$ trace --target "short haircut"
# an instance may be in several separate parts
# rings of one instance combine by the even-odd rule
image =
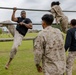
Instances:
[[[42,20],[46,22],[47,25],[51,25],[53,23],[54,19],[53,15],[49,14],[45,14],[44,16],[43,14]]]
[[[75,26],[76,24],[76,19],[72,19],[70,23],[71,23],[72,26]]]
[[[21,15],[23,13],[27,13],[24,11],[25,10],[21,11]]]
[[[53,1],[51,4],[51,6],[58,5],[60,5],[60,2],[58,0],[57,2]]]

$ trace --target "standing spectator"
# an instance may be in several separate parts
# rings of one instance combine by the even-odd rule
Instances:
[[[76,19],[72,19],[70,23],[71,24],[71,28],[67,31],[67,34],[65,44],[65,50],[67,51],[69,48],[69,51],[66,63],[66,75],[72,75],[72,70],[74,61],[76,58]]]
[[[43,70],[44,75],[63,75],[63,74],[65,71],[65,51],[64,46],[63,42],[64,44],[62,34],[60,30],[56,28],[53,28],[51,25],[54,19],[52,15],[46,14],[42,17],[42,24],[43,30],[40,32],[35,40],[34,49],[35,58],[35,62],[38,72],[42,72]],[[42,60],[42,66],[41,68],[40,63]]]

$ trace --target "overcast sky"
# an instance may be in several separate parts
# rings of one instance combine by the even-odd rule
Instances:
[[[0,7],[14,7],[23,8],[30,9],[28,8],[33,9],[50,9],[50,5],[52,1],[60,1],[61,5],[60,5],[63,11],[64,10],[76,10],[76,0],[0,0]],[[47,12],[31,12],[27,11],[27,17],[31,19],[33,23],[40,23],[41,22],[41,18],[45,13],[49,13]],[[0,9],[0,22],[6,20],[11,20],[11,18],[12,10],[8,10]],[[69,21],[74,18],[76,18],[76,13],[70,13],[72,12],[68,13],[64,13],[67,17],[68,15]],[[16,16],[20,16],[20,11],[19,10],[16,12]],[[40,28],[41,30],[41,27],[35,27],[33,28],[38,28],[39,29]]]

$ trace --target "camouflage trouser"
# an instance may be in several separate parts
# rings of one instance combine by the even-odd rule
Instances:
[[[74,52],[69,52],[69,54],[67,58],[66,65],[66,75],[72,75],[72,70],[74,61],[76,58],[76,51]]]
[[[66,33],[68,25],[68,18],[66,16],[62,18],[60,22],[61,24],[62,30],[65,34]]]
[[[54,74],[44,73],[44,75],[65,75],[63,74]]]
[[[47,64],[45,66],[43,66],[43,73],[44,73],[44,75],[65,75],[63,74],[64,73],[64,69],[62,70],[59,69],[59,67],[58,67],[59,66],[53,63],[53,64],[48,63],[48,65]],[[49,65],[50,64],[50,65]],[[60,64],[61,65],[61,64]],[[61,67],[61,66],[60,66]]]
[[[18,46],[20,46],[23,38],[23,34],[22,36],[16,29],[14,25],[2,25],[4,26],[8,29],[14,38],[14,41],[11,52],[10,53],[10,58],[14,58],[14,56],[17,52]],[[9,23],[12,21],[3,21],[3,22],[7,23],[5,22]],[[1,25],[0,24],[0,26],[1,26]]]
[[[18,47],[20,46],[22,41],[23,37],[17,30],[15,30],[14,41],[11,52],[10,53],[10,58],[14,58],[14,57],[17,52]]]

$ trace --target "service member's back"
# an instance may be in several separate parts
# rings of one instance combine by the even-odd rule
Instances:
[[[65,54],[63,38],[61,31],[59,29],[51,27],[51,25],[49,25],[52,19],[52,15],[44,15],[42,18],[43,22],[42,23],[42,27],[44,28],[38,35],[35,41],[34,48],[35,57],[35,61],[37,68],[40,73],[41,69],[40,64],[39,66],[41,59],[42,61],[44,75],[62,75],[65,71]]]

